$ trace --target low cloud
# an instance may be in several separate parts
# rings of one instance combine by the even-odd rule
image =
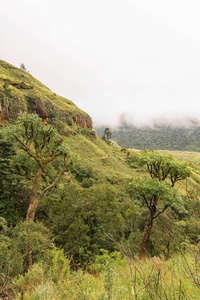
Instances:
[[[100,122],[95,122],[94,126],[97,128],[102,126],[109,127],[116,130],[121,126],[125,124],[131,126],[133,126],[139,128],[148,127],[156,129],[160,127],[167,126],[169,126],[179,128],[187,128],[196,126],[200,126],[200,119],[194,114],[186,114],[168,113],[161,114],[160,116],[147,116],[147,115],[139,118],[137,115],[131,114],[124,112],[117,119],[115,118],[113,122],[111,119],[106,121],[105,119]]]

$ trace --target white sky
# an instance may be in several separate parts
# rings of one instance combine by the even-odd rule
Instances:
[[[143,123],[153,118],[176,117],[186,115],[200,118],[200,1],[194,0],[167,0],[58,0],[0,0],[1,4],[0,31],[0,58],[18,67],[23,62],[30,73],[56,93],[70,99],[78,106],[90,114],[95,124],[104,123],[115,124],[122,114],[132,121]]]

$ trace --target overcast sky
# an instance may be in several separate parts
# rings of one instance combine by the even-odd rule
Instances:
[[[120,117],[126,116],[127,120],[138,123],[144,123],[153,118],[176,117],[187,115],[200,118],[200,4],[199,0],[166,0],[27,0],[1,0],[0,33],[0,58],[18,67],[23,62],[29,72],[56,93],[69,99],[92,116],[95,125],[101,123],[116,124]]]

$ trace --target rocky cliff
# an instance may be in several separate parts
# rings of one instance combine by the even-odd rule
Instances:
[[[62,120],[71,126],[74,124],[79,125],[83,128],[92,129],[92,120],[90,116],[79,108],[71,101],[55,94],[31,75],[25,71],[17,68],[1,60],[0,61],[0,123],[10,119],[17,119],[21,114],[30,113],[38,114],[42,118],[45,123],[47,123],[51,120]]]

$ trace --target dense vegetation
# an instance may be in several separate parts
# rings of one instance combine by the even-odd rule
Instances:
[[[200,128],[199,124],[191,124],[191,127],[181,127],[167,126],[153,127],[155,128],[148,127],[144,127],[140,128],[132,126],[124,125],[113,131],[112,139],[118,143],[121,147],[130,148],[140,149],[161,150],[192,151],[200,151]],[[97,128],[97,133],[100,137],[102,136],[103,128]]]
[[[35,113],[23,113],[17,118],[10,118],[0,124],[0,298],[9,299],[198,299],[199,291],[199,229],[200,222],[199,207],[200,158],[191,154],[190,162],[155,152],[146,151],[141,153],[110,144],[110,134],[106,131],[109,136],[103,139],[96,137],[95,132],[71,121],[53,118],[46,121]],[[4,78],[0,83],[1,103],[13,101],[15,89],[9,82],[5,85],[6,72],[2,70]],[[24,85],[33,84],[32,77],[23,70],[16,70],[12,66],[13,77],[18,78],[15,72],[25,72]],[[19,98],[26,104],[28,94],[24,93]],[[146,263],[137,259],[142,248],[142,258]],[[44,95],[47,89],[41,85]],[[44,100],[41,91],[40,100]],[[31,100],[36,97],[33,93]]]

